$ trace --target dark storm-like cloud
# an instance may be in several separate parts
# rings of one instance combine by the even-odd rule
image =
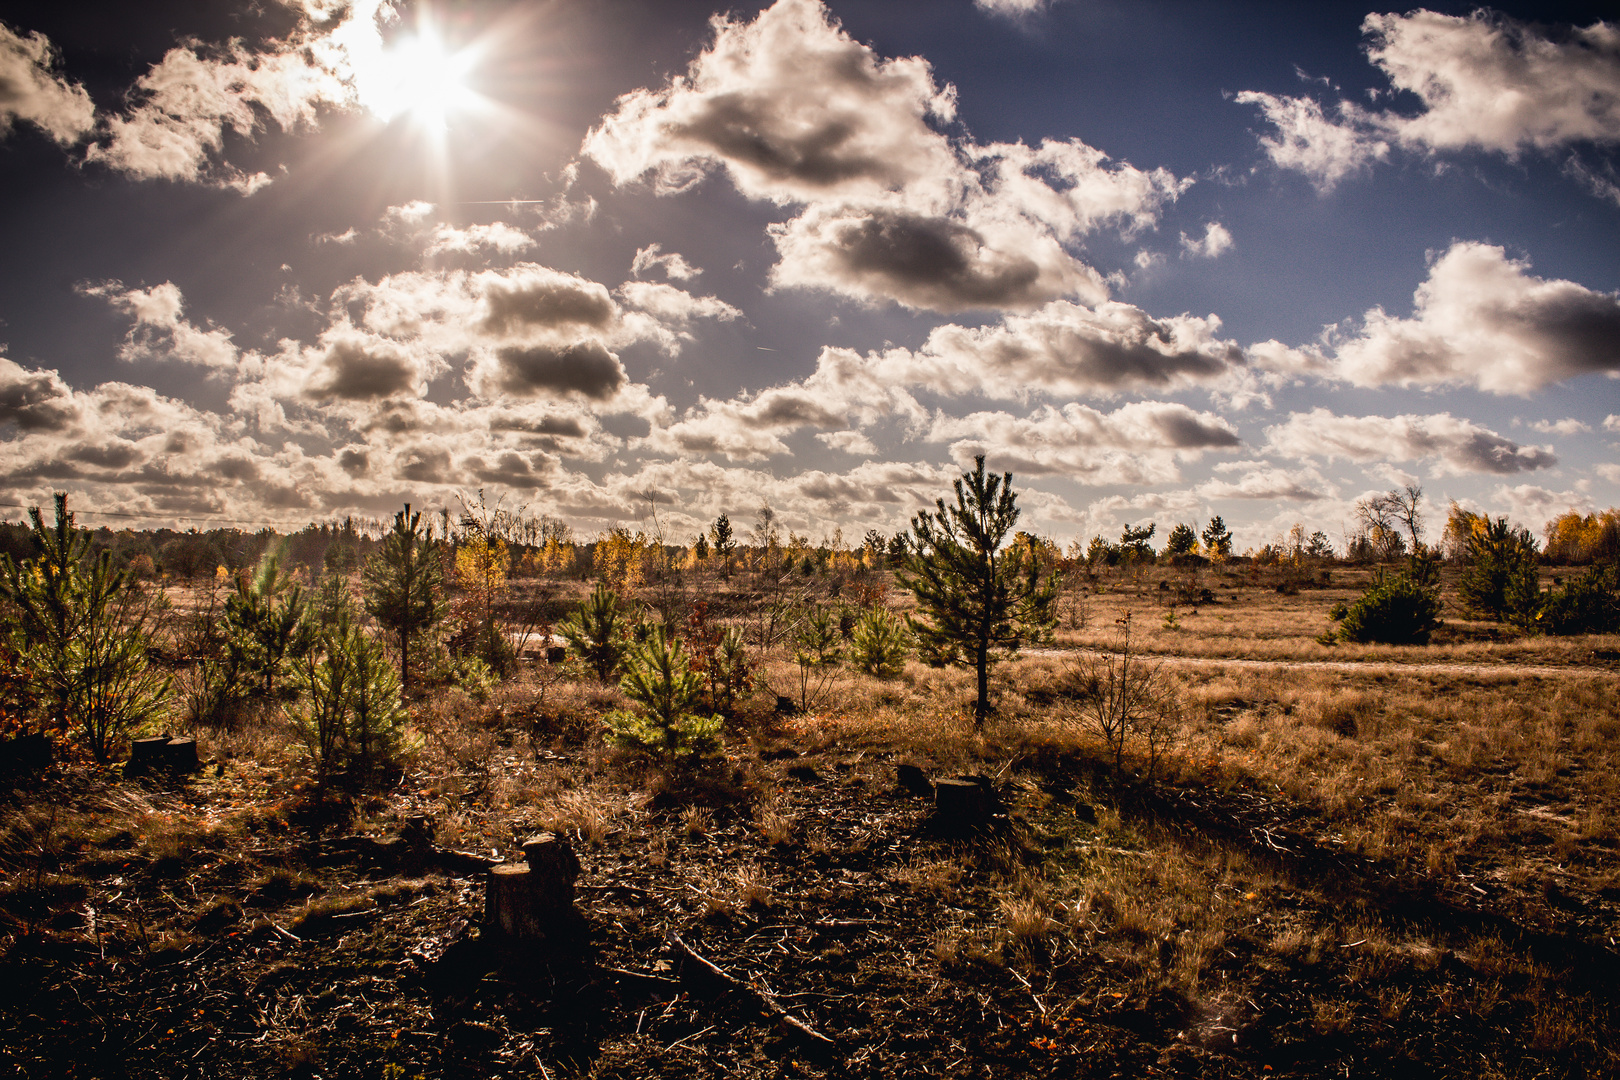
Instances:
[[[599,401],[611,399],[627,381],[623,367],[618,358],[599,342],[585,341],[565,346],[543,345],[503,347],[495,351],[496,364],[487,376],[500,391],[524,397],[545,395],[560,396],[572,394]]]

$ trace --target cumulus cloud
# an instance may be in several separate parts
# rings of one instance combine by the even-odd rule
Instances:
[[[319,347],[308,354],[307,374],[303,377],[303,393],[313,401],[371,402],[394,397],[415,397],[426,391],[426,383],[442,366],[411,352],[389,339],[343,327],[325,332]]]
[[[501,222],[494,222],[489,224],[474,224],[463,229],[444,224],[439,225],[434,231],[431,242],[424,252],[429,256],[448,253],[474,254],[482,251],[491,251],[504,255],[511,255],[534,246],[535,242],[526,232]]]
[[[183,297],[178,287],[169,282],[144,290],[124,287],[118,280],[80,287],[80,292],[107,300],[115,309],[131,317],[133,323],[117,354],[124,360],[169,360],[218,369],[233,368],[238,361],[238,350],[232,342],[230,332],[219,328],[201,330],[183,318]]]
[[[1620,432],[1620,415],[1614,414],[1609,414],[1605,419],[1602,426],[1605,431],[1612,432]]]
[[[493,362],[486,361],[476,369],[469,380],[483,396],[493,397],[500,393],[528,396],[544,395],[563,396],[574,394],[596,401],[609,400],[628,381],[619,358],[598,341],[587,340],[566,345],[538,344],[501,346],[494,351]]]
[[[681,254],[674,252],[664,253],[660,243],[652,243],[637,250],[633,258],[631,270],[634,276],[641,277],[650,271],[657,270],[670,280],[689,280],[703,273],[702,269],[692,265]]]
[[[1497,394],[1525,394],[1583,374],[1620,375],[1620,295],[1593,291],[1568,280],[1538,278],[1528,273],[1528,261],[1509,259],[1501,247],[1474,242],[1458,242],[1432,263],[1428,279],[1415,292],[1413,317],[1402,320],[1376,307],[1365,314],[1359,334],[1337,342],[1337,370],[1342,377],[1360,386],[1391,384],[1406,386],[1469,385]]]
[[[1191,237],[1185,232],[1180,233],[1180,245],[1184,256],[1215,259],[1234,246],[1234,240],[1229,231],[1220,222],[1211,222],[1206,225],[1204,236],[1200,238]]]
[[[1238,103],[1258,105],[1276,133],[1261,136],[1261,145],[1276,166],[1306,173],[1323,191],[1374,161],[1387,158],[1391,143],[1426,154],[1474,148],[1515,157],[1528,150],[1547,152],[1584,143],[1611,145],[1620,141],[1620,27],[1609,23],[1551,29],[1519,21],[1482,8],[1462,17],[1418,9],[1405,14],[1368,14],[1362,25],[1368,58],[1390,80],[1389,94],[1408,91],[1419,99],[1422,108],[1411,116],[1392,109],[1368,110],[1344,100],[1333,106],[1334,119],[1313,99],[1246,91],[1235,96]],[[1601,178],[1588,173],[1583,179],[1599,195],[1608,195]]]
[[[1195,492],[1201,498],[1207,500],[1233,499],[1254,500],[1278,500],[1294,502],[1316,501],[1327,497],[1323,478],[1312,469],[1284,469],[1258,463],[1247,463],[1255,466],[1245,470],[1236,481],[1213,478],[1197,486]]]
[[[1107,414],[1075,402],[1058,409],[1045,405],[1027,418],[1001,412],[981,412],[958,418],[937,414],[926,436],[931,441],[950,442],[953,457],[964,464],[983,454],[995,468],[1028,475],[1063,475],[1087,484],[1162,483],[1179,479],[1178,460],[1196,459],[1208,450],[1233,448],[1242,444],[1236,432],[1225,419],[1175,403],[1149,401],[1133,403]]]
[[[0,137],[6,135],[17,121],[31,124],[65,147],[75,143],[94,127],[94,106],[83,86],[68,82],[53,70],[57,61],[56,52],[47,38],[37,32],[22,36],[0,22]]]
[[[1465,16],[1453,16],[1420,9],[1406,14],[1368,14],[1363,24],[1370,61],[1383,70],[1396,90],[1413,92],[1422,100],[1423,110],[1412,118],[1384,112],[1375,119],[1403,143],[1431,151],[1476,147],[1512,155],[1527,149],[1548,150],[1581,142],[1620,143],[1620,26],[1604,22],[1552,32],[1482,9]]]
[[[885,368],[931,390],[956,394],[977,391],[1002,399],[1035,390],[1062,395],[1174,389],[1231,382],[1242,377],[1246,358],[1238,344],[1219,338],[1220,321],[1216,316],[1153,318],[1136,306],[1110,301],[1092,308],[1057,300],[1029,315],[1011,315],[995,325],[972,327],[949,324],[935,328],[916,354],[895,353]]]
[[[1279,167],[1304,173],[1320,191],[1330,191],[1343,179],[1363,169],[1371,162],[1388,158],[1389,144],[1366,131],[1362,119],[1363,113],[1351,103],[1341,103],[1336,107],[1341,119],[1335,120],[1326,115],[1320,103],[1310,98],[1245,91],[1235,95],[1237,103],[1259,105],[1265,119],[1276,129],[1276,133],[1260,135],[1259,141],[1270,160]]]
[[[748,24],[717,17],[713,44],[662,90],[641,89],[625,96],[584,141],[583,151],[622,185],[649,175],[663,194],[686,190],[712,170],[723,170],[747,197],[805,208],[797,217],[770,227],[780,257],[771,279],[777,287],[825,289],[867,303],[889,302],[948,313],[977,308],[1027,310],[1054,298],[1107,299],[1102,277],[1064,248],[1099,227],[1114,225],[1127,235],[1156,224],[1161,210],[1192,183],[1163,169],[1143,171],[1075,140],[981,146],[949,137],[931,125],[954,118],[954,89],[936,86],[929,64],[920,58],[884,59],[843,32],[819,0],[780,0]]]
[[[215,50],[194,41],[173,49],[137,81],[132,104],[124,114],[105,116],[101,137],[87,149],[86,158],[139,178],[213,182],[250,192],[266,181],[244,176],[229,164],[214,166],[212,156],[222,148],[226,129],[247,137],[259,128],[265,115],[285,130],[314,124],[319,106],[341,106],[352,100],[352,89],[337,70],[311,63],[303,34],[291,41],[272,44],[271,51],[255,52],[240,42]]]
[[[830,448],[852,455],[869,456],[877,454],[877,447],[868,436],[858,430],[842,430],[842,431],[818,433],[815,438]]]
[[[1566,418],[1555,421],[1541,420],[1530,423],[1531,429],[1541,433],[1547,433],[1565,435],[1571,435],[1591,432],[1591,426],[1575,418]]]
[[[997,308],[1027,309],[1056,298],[1077,293],[1096,300],[1107,296],[1098,274],[1074,260],[1051,238],[1037,238],[1036,244],[1022,250],[1014,244],[995,244],[987,234],[949,217],[916,214],[900,210],[857,207],[816,208],[790,222],[771,227],[781,260],[771,276],[773,285],[824,289],[862,300],[892,300],[910,307],[952,313],[970,309]]]
[[[1554,467],[1558,460],[1549,448],[1522,446],[1478,424],[1444,413],[1426,415],[1370,416],[1339,416],[1322,407],[1306,413],[1293,413],[1285,423],[1267,428],[1268,450],[1287,457],[1341,459],[1359,463],[1434,460],[1436,475],[1481,473],[1505,475]]]
[[[744,194],[781,203],[827,198],[874,197],[890,190],[952,178],[960,170],[945,141],[926,122],[931,115],[947,120],[954,116],[954,89],[935,87],[930,64],[918,57],[883,60],[832,23],[820,0],[780,0],[747,24],[719,15],[713,21],[714,43],[663,90],[639,89],[618,99],[616,110],[586,136],[583,151],[623,184],[652,173],[660,190],[681,191],[697,183],[708,168],[723,167]]]
[[[1590,497],[1578,491],[1555,491],[1532,484],[1509,485],[1503,484],[1494,489],[1491,496],[1491,504],[1498,507],[1505,506],[1511,519],[1533,522],[1544,522],[1561,513],[1572,510],[1583,514],[1594,512],[1595,506]]]

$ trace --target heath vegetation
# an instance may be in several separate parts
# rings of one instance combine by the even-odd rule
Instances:
[[[1369,498],[1339,542],[1305,526],[1240,555],[1224,521],[1154,522],[1068,545],[1021,530],[1014,481],[980,462],[900,534],[802,536],[764,506],[747,528],[722,515],[701,535],[672,541],[655,520],[581,541],[563,522],[478,495],[451,512],[313,525],[299,534],[87,532],[66,503],[0,530],[1,561],[0,1058],[18,1076],[1084,1076],[1600,1076],[1619,1071],[1614,977],[1620,919],[1620,513],[1558,516],[1541,533],[1454,505],[1431,545],[1420,488]],[[478,925],[487,871],[541,831],[566,841],[582,867],[572,893],[578,918],[548,951],[496,956]],[[933,809],[940,780],[982,795],[984,817],[962,830]],[[178,766],[138,768],[136,757],[179,745]]]

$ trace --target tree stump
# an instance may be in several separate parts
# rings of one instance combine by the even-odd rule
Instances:
[[[579,871],[579,862],[565,841],[547,833],[531,838],[523,844],[525,862],[493,866],[487,877],[484,925],[486,932],[511,940],[536,942],[557,939],[559,931],[577,921],[573,906],[573,885]]]
[[[164,768],[177,773],[190,774],[198,772],[201,767],[195,738],[178,737],[168,740],[161,752]]]
[[[138,776],[158,772],[167,772],[191,774],[201,770],[195,739],[187,737],[173,737],[165,733],[159,736],[133,740],[131,744],[131,755],[124,771],[125,776]]]
[[[942,832],[954,835],[963,835],[983,829],[991,824],[995,808],[994,792],[987,783],[977,779],[941,779],[934,784],[935,803],[934,824]]]
[[[169,735],[165,734],[160,736],[133,740],[131,744],[131,755],[123,773],[127,776],[140,776],[163,768],[168,745],[171,740]]]
[[[903,763],[896,767],[897,781],[900,787],[915,796],[925,798],[935,797],[934,786],[922,769],[915,765]]]

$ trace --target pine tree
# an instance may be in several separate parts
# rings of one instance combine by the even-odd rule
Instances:
[[[409,687],[410,639],[430,629],[444,618],[443,571],[435,545],[420,525],[420,513],[412,514],[408,502],[402,511],[396,514],[392,531],[384,538],[380,549],[366,565],[363,575],[366,611],[398,639],[400,681],[402,692]]]
[[[226,600],[225,611],[227,669],[233,672],[253,674],[261,680],[260,690],[265,697],[273,696],[276,677],[286,662],[314,645],[313,628],[308,622],[309,602],[302,587],[281,573],[278,555],[266,554],[254,575],[237,577],[236,592]]]
[[[626,648],[624,641],[627,631],[627,621],[614,592],[600,582],[589,598],[558,627],[558,632],[597,675],[601,682],[606,683],[621,664]]]
[[[112,569],[110,550],[92,557],[90,533],[75,528],[65,493],[55,498],[55,525],[47,529],[38,508],[29,509],[36,556],[17,566],[8,555],[0,558],[0,597],[13,604],[16,620],[11,636],[29,696],[40,703],[48,727],[62,732],[75,722],[82,727],[86,745],[99,762],[109,760],[114,737],[158,712],[168,696],[169,680],[148,665],[146,621],[151,609],[139,596],[126,572]]]
[[[1202,534],[1202,539],[1206,553],[1211,560],[1222,561],[1230,556],[1234,537],[1220,515],[1215,515],[1208,523]]]
[[[923,618],[912,617],[909,623],[926,651],[973,668],[977,675],[976,726],[982,727],[989,708],[988,679],[990,667],[1002,652],[1012,652],[1025,643],[1048,639],[1054,622],[1053,609],[1057,591],[1055,578],[1041,579],[1035,554],[1002,549],[1019,516],[1010,473],[986,477],[983,456],[978,456],[975,471],[954,482],[955,505],[947,507],[944,499],[937,500],[937,511],[923,511],[912,519],[913,547],[898,581],[915,595]]]
[[[710,530],[710,536],[715,555],[721,562],[722,570],[728,578],[731,570],[731,558],[736,549],[736,542],[731,524],[727,515],[722,512],[716,520]]]

